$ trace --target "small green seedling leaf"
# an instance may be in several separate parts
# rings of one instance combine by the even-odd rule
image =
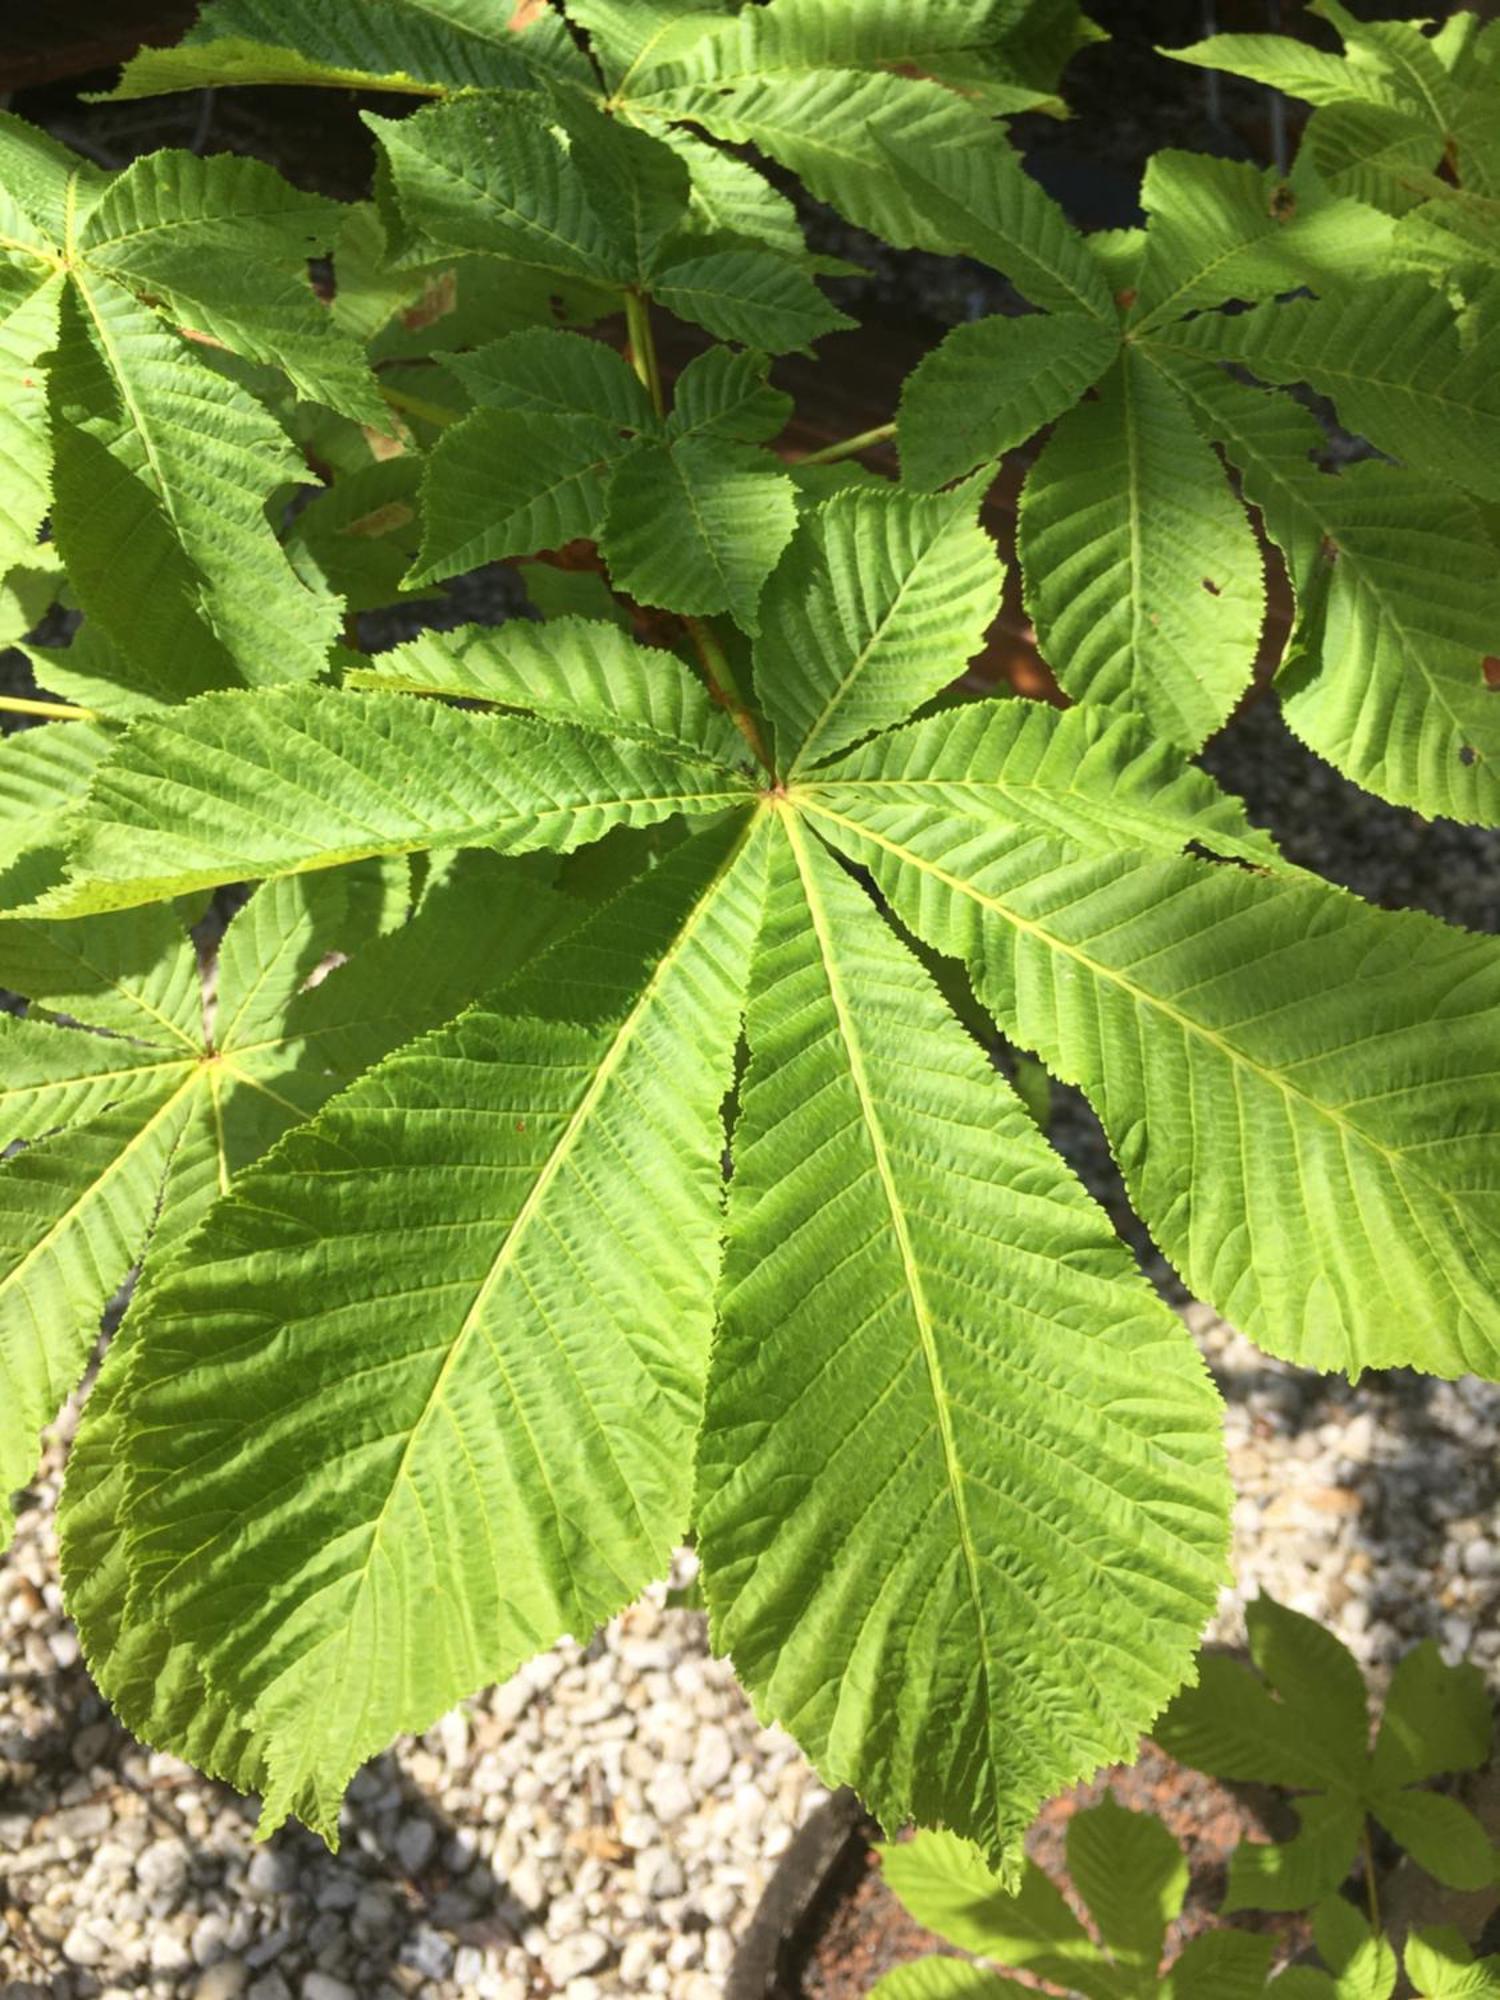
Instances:
[[[1326,1628],[1262,1595],[1246,1610],[1255,1671],[1227,1658],[1205,1658],[1197,1687],[1183,1690],[1155,1727],[1159,1742],[1182,1761],[1228,1780],[1269,1782],[1295,1791],[1301,1830],[1290,1842],[1242,1845],[1233,1856],[1224,1908],[1295,1909],[1335,1894],[1352,1868],[1370,1815],[1428,1872],[1452,1888],[1475,1889],[1495,1880],[1497,1856],[1475,1816],[1453,1798],[1415,1788],[1429,1778],[1478,1767],[1489,1754],[1492,1721],[1481,1674],[1472,1665],[1446,1666],[1431,1640],[1407,1653],[1393,1679],[1375,1747],[1370,1749],[1363,1679],[1352,1656]]]

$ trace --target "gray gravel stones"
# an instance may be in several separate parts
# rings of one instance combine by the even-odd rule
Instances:
[[[357,1775],[336,1858],[296,1828],[255,1845],[252,1809],[175,1760],[142,1749],[112,1723],[75,1653],[62,1665],[53,1641],[72,1637],[57,1588],[52,1518],[63,1452],[54,1441],[0,1576],[0,1988],[8,2000],[123,2000],[126,1994],[205,2000],[600,2000],[631,1993],[718,2000],[734,1948],[777,1858],[823,1791],[788,1738],[758,1726],[727,1665],[709,1659],[702,1615],[668,1607],[657,1589],[585,1645],[563,1645]]]

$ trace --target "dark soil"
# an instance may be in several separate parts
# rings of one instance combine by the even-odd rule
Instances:
[[[1136,1765],[1113,1767],[1048,1803],[1027,1838],[1028,1855],[1058,1883],[1081,1913],[1065,1868],[1066,1830],[1072,1815],[1110,1793],[1121,1806],[1157,1815],[1187,1853],[1191,1884],[1182,1915],[1169,1929],[1166,1951],[1170,1959],[1191,1938],[1217,1926],[1215,1912],[1224,1895],[1229,1855],[1243,1841],[1267,1838],[1266,1814],[1275,1810],[1268,1800],[1251,1797],[1180,1765],[1148,1740]],[[811,1944],[801,1990],[808,2000],[864,2000],[875,1980],[896,1966],[935,1951],[951,1954],[952,1949],[915,1922],[884,1883],[876,1853],[867,1846],[851,1857],[845,1892],[835,1900]],[[1234,1920],[1238,1928],[1271,1932],[1283,1943],[1282,1960],[1293,1958],[1309,1940],[1305,1917],[1242,1912]]]

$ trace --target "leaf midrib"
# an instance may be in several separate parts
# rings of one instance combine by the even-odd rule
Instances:
[[[365,1589],[396,1496],[405,1484],[411,1458],[429,1422],[443,1405],[447,1384],[460,1357],[481,1324],[485,1309],[513,1262],[518,1245],[585,1128],[606,1087],[618,1069],[639,1026],[659,992],[664,979],[691,940],[727,878],[742,857],[758,819],[747,815],[745,828],[694,903],[652,971],[642,991],[621,1022],[592,1077],[506,1232],[478,1288],[404,1445],[385,1498],[369,1528],[369,1543],[359,1568],[338,1581],[357,1596]],[[545,1471],[547,1457],[531,1428],[522,1399],[512,1394],[511,1407],[530,1444],[537,1466]],[[338,1640],[347,1646],[353,1627],[352,1614],[310,1649],[305,1660]],[[317,1782],[304,1757],[300,1778]]]
[[[160,1103],[113,1156],[103,1170],[86,1183],[74,1199],[37,1242],[29,1246],[24,1255],[5,1272],[0,1290],[8,1290],[71,1225],[81,1209],[98,1195],[100,1190],[119,1177],[128,1161],[153,1130],[184,1098],[199,1087],[203,1074],[203,1065],[193,1064],[184,1080]]]
[[[795,860],[855,1092],[889,1214],[930,1386],[948,1488],[975,1623],[978,1660],[987,1718],[994,1712],[990,1696],[995,1685],[977,1547],[969,1517],[963,1473],[959,1462],[948,1393],[937,1348],[935,1323],[885,1139],[884,1132],[833,945],[828,916],[809,865],[801,823],[795,810],[780,815]]]
[[[785,776],[789,783],[807,760],[815,755],[815,747],[829,720],[844,703],[877,647],[884,639],[928,559],[942,545],[940,537],[919,552],[916,560],[901,578],[894,596],[808,729]],[[827,572],[832,585],[832,569],[830,564]],[[840,614],[838,622],[842,630],[844,621]]]
[[[1200,409],[1216,431],[1229,430],[1231,442],[1225,449],[1242,465],[1246,460],[1273,486],[1286,506],[1300,510],[1317,535],[1335,541],[1356,579],[1402,647],[1404,667],[1414,663],[1433,703],[1443,711],[1455,733],[1468,740],[1469,724],[1454,709],[1443,677],[1428,669],[1424,650],[1411,635],[1411,627],[1360,559],[1357,545],[1351,548],[1337,519],[1316,504],[1319,493],[1318,480],[1337,485],[1330,475],[1288,467],[1260,450],[1242,430],[1223,423],[1213,408],[1170,368],[1162,368],[1148,352],[1147,356],[1183,398]],[[1291,567],[1286,543],[1267,516],[1265,526]],[[1443,634],[1421,636],[1446,648],[1453,644]],[[1306,591],[1306,580],[1292,576],[1293,587],[1300,593]],[[1476,650],[1474,657],[1477,666],[1481,657]],[[1389,764],[1389,752],[1380,761]],[[1476,680],[1476,694],[1483,684]]]
[[[1100,982],[1116,986],[1135,1002],[1169,1019],[1183,1035],[1208,1044],[1229,1063],[1246,1070],[1381,1157],[1397,1182],[1408,1176],[1463,1218],[1457,1195],[1412,1166],[1408,1155],[1386,1146],[1336,1108],[1295,1087],[1280,1070],[1264,1066],[1206,1024],[1179,1010],[1172,1002],[1139,985],[1120,969],[1104,965],[1035,920],[1024,918],[1007,903],[988,894],[898,842],[865,826],[862,822],[805,799],[803,810],[829,819],[964,898],[997,915],[1015,927],[1077,963]]]

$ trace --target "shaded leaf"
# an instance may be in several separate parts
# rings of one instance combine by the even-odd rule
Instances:
[[[991,317],[957,327],[919,363],[903,385],[898,425],[904,479],[921,488],[935,489],[1016,447],[1071,407],[1107,368],[1118,353],[1118,334],[1104,322],[1077,312],[1047,316]]]
[[[639,602],[698,616],[728,611],[744,630],[756,630],[761,589],[792,533],[797,515],[791,482],[772,455],[707,435],[681,437],[670,445],[646,445],[620,465],[611,486],[601,545],[614,587]]]
[[[996,609],[1003,575],[992,544],[975,520],[972,491],[930,499],[883,486],[852,488],[836,495],[806,516],[766,591],[754,665],[755,687],[775,734],[778,768],[786,778],[898,719],[963,673]]]

